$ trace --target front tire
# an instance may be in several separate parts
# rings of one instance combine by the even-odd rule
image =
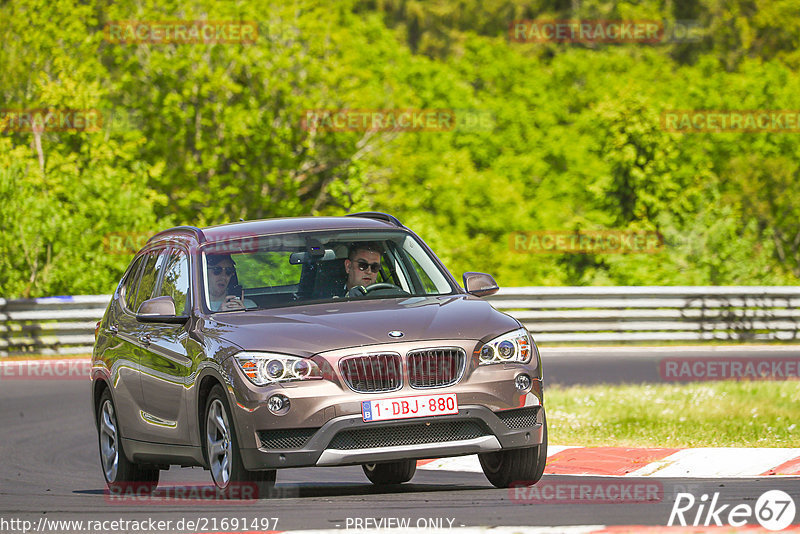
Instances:
[[[160,473],[159,469],[145,466],[129,461],[124,453],[114,404],[109,390],[105,389],[101,395],[97,417],[100,459],[106,482],[110,490],[117,492],[129,488],[137,491],[141,489],[149,493],[157,487]]]
[[[390,485],[399,484],[410,481],[414,475],[416,470],[416,460],[412,459],[408,459],[399,461],[373,464],[363,464],[362,467],[366,476],[373,484],[380,485]]]
[[[231,423],[233,421],[223,389],[220,385],[215,385],[211,390],[206,403],[204,433],[204,451],[213,482],[219,491],[232,497],[252,498],[252,486],[258,491],[254,498],[265,498],[274,485],[276,477],[276,470],[256,471],[249,471],[244,468],[234,427]]]
[[[531,486],[537,483],[542,478],[547,458],[547,424],[543,413],[543,429],[542,444],[533,447],[478,454],[479,460],[483,471],[488,480],[495,486],[499,488],[506,488],[512,485]]]

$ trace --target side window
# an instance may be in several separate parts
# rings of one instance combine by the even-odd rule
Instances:
[[[172,297],[175,304],[176,315],[180,316],[186,314],[188,296],[190,287],[189,278],[189,267],[188,256],[184,251],[177,249],[172,249],[162,268],[165,272],[158,296],[168,296]]]
[[[151,298],[153,294],[158,277],[158,268],[164,256],[164,251],[152,250],[144,255],[145,261],[139,280],[138,288],[135,300],[131,309],[135,314],[142,302]]]
[[[410,282],[415,286],[420,285],[420,289],[426,294],[447,294],[453,291],[449,283],[432,259],[424,250],[411,236],[407,236],[402,243],[401,259],[408,270],[408,274],[411,278]]]
[[[434,294],[437,292],[437,288],[426,272],[421,267],[417,261],[413,256],[409,255],[409,258],[413,267],[417,274],[421,283],[423,284],[425,292],[428,294]]]
[[[134,310],[133,306],[135,302],[138,279],[138,274],[142,261],[142,256],[139,256],[129,271],[127,276],[123,282],[122,287],[122,294],[126,307],[130,310]]]

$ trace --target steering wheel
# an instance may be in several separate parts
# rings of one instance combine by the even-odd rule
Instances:
[[[404,291],[399,286],[389,283],[376,283],[368,286],[364,288],[366,293],[368,293],[374,290],[383,289],[394,289],[400,291]]]
[[[406,293],[403,289],[396,285],[389,283],[378,283],[372,284],[368,286],[355,286],[349,290],[347,296],[350,297],[358,297],[363,296],[374,290],[387,289],[393,289],[403,293]]]

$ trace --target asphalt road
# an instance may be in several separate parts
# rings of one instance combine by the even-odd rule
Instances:
[[[753,504],[764,491],[775,489],[786,491],[800,504],[800,478],[701,480],[675,479],[610,479],[545,475],[541,484],[559,484],[569,492],[570,485],[614,483],[658,485],[659,491],[656,502],[598,503],[553,501],[531,502],[532,494],[494,488],[479,474],[419,470],[411,483],[390,490],[373,487],[357,467],[296,469],[280,471],[274,497],[266,500],[235,502],[214,501],[168,502],[132,498],[116,503],[106,495],[97,450],[97,441],[89,401],[89,382],[82,379],[38,381],[2,380],[0,388],[0,532],[22,532],[12,520],[45,521],[84,520],[172,521],[172,531],[180,520],[200,520],[201,524],[185,531],[251,530],[253,520],[276,530],[320,528],[354,528],[390,518],[409,522],[410,526],[563,525],[666,525],[678,492],[688,491],[696,495],[720,493],[718,504]],[[552,381],[567,383],[583,378],[594,382],[605,376],[640,380],[652,375],[652,356],[604,357],[593,367],[591,354],[544,352],[546,370]],[[162,474],[162,484],[183,486],[210,485],[210,475],[201,469],[173,468]],[[46,532],[76,530],[43,523]],[[277,525],[264,523],[267,518],[277,518]],[[239,521],[240,528],[232,528],[231,517]],[[686,516],[690,523],[694,518],[695,507]],[[229,527],[221,522],[227,517]]]

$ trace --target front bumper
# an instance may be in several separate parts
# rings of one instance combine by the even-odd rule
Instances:
[[[476,342],[468,340],[420,341],[369,346],[369,353],[395,352],[404,357],[412,350],[445,347],[460,347],[468,357],[465,370],[457,384],[439,388],[416,388],[411,386],[407,370],[403,368],[403,385],[399,390],[382,393],[357,393],[345,384],[339,372],[339,359],[360,353],[352,348],[318,354],[314,358],[321,369],[329,369],[324,380],[293,382],[261,387],[252,385],[230,357],[224,364],[230,381],[229,394],[244,466],[250,470],[327,465],[350,465],[402,459],[455,456],[534,446],[541,444],[543,427],[543,393],[539,362],[480,365]],[[458,414],[399,420],[365,422],[362,418],[362,400],[385,399],[435,393],[457,394]],[[278,392],[290,400],[289,413],[280,416],[269,413],[267,399]],[[531,389],[518,391],[514,381],[522,373],[532,378]],[[523,418],[513,414],[525,413]]]
[[[257,470],[294,467],[351,465],[414,458],[448,457],[535,446],[542,442],[544,413],[542,406],[532,406],[495,413],[483,406],[461,405],[458,414],[392,421],[364,422],[359,415],[339,417],[331,420],[318,429],[300,429],[294,432],[285,430],[280,434],[265,431],[257,433],[262,447],[241,449],[244,466],[249,470]],[[297,445],[303,442],[299,447],[273,448],[274,444]]]

